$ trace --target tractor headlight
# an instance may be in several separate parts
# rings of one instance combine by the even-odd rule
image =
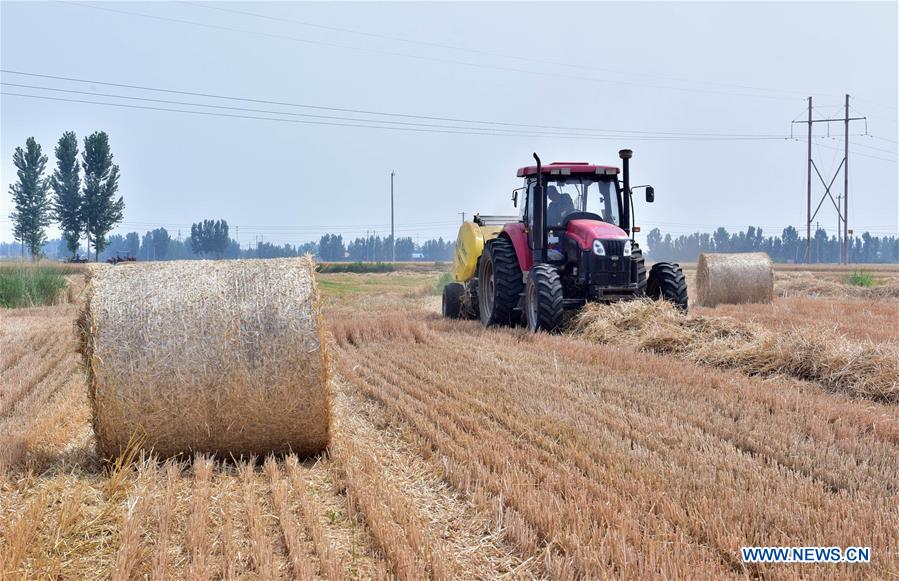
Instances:
[[[622,253],[624,257],[630,257],[632,254],[632,244],[630,240],[627,240],[624,245]]]
[[[604,247],[601,241],[597,239],[593,243],[593,251],[595,255],[601,256],[605,256],[606,252]]]

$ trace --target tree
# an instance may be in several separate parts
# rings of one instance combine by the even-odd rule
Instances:
[[[783,251],[785,257],[788,261],[799,262],[798,258],[799,242],[799,234],[797,229],[792,226],[788,226],[782,231]]]
[[[9,215],[13,222],[13,232],[16,240],[22,241],[23,247],[27,246],[33,259],[40,255],[41,247],[46,241],[45,229],[50,224],[51,210],[51,201],[48,196],[49,186],[47,179],[43,176],[48,158],[42,154],[41,146],[30,136],[26,141],[26,147],[24,152],[20,146],[16,148],[13,157],[14,164],[17,169],[18,182],[11,185],[10,190],[14,205],[14,211]]]
[[[407,261],[411,260],[415,247],[414,243],[411,237],[407,237],[403,238],[398,238],[396,241],[395,253],[397,261]]]
[[[159,228],[151,231],[151,243],[153,251],[154,260],[166,260],[171,242],[171,238],[166,229],[164,228]]]
[[[119,234],[113,234],[108,237],[108,244],[105,250],[101,253],[100,258],[105,260],[105,259],[121,255],[124,250],[125,244],[125,238]]]
[[[124,203],[121,196],[116,200],[114,196],[118,189],[119,169],[114,163],[107,134],[103,132],[95,132],[84,139],[84,150],[82,154],[82,164],[84,172],[84,183],[82,213],[85,231],[87,235],[89,253],[91,240],[94,242],[95,259],[99,257],[99,253],[107,246],[106,235],[114,226],[123,220]]]
[[[342,237],[342,235],[326,234],[321,237],[319,244],[319,257],[325,261],[333,261],[342,260],[346,251]]]
[[[449,241],[445,241],[441,237],[436,240],[431,239],[422,244],[421,249],[423,256],[426,260],[443,261],[452,259],[454,249],[454,245]]]
[[[319,248],[319,244],[313,240],[309,242],[303,243],[297,246],[297,254],[301,256],[308,254],[317,255]]]
[[[225,220],[212,220],[206,219],[199,223],[192,223],[190,241],[192,250],[196,254],[205,256],[209,254],[215,254],[217,258],[221,258],[230,244],[229,231],[229,226]]]
[[[59,141],[55,149],[55,155],[57,162],[57,167],[50,179],[50,183],[55,195],[53,201],[53,217],[58,221],[69,252],[74,257],[78,251],[81,235],[84,225],[82,218],[82,201],[80,167],[78,161],[78,148],[77,137],[74,132],[65,132]]]
[[[728,252],[730,249],[730,235],[724,227],[718,227],[712,235],[713,242],[714,240],[715,251],[720,252]]]
[[[125,235],[124,249],[128,256],[136,258],[138,256],[140,248],[140,239],[137,232],[130,232]]]
[[[660,246],[662,239],[662,235],[659,228],[653,228],[647,235],[648,252],[653,254],[654,257],[659,257],[660,255],[659,251],[661,250]]]

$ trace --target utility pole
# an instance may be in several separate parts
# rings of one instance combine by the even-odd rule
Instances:
[[[396,251],[395,253],[396,246],[394,226],[394,178],[395,172],[391,170],[391,183],[391,238],[391,262],[396,262]]]
[[[849,117],[849,101],[850,95],[845,94],[844,118],[835,118],[813,119],[812,97],[808,97],[808,121],[792,121],[793,124],[808,123],[807,190],[807,231],[806,262],[810,262],[812,253],[811,240],[811,225],[826,198],[830,199],[838,215],[838,232],[840,224],[843,230],[842,245],[840,252],[840,262],[849,262],[848,196],[849,130],[851,121],[866,121],[866,117]],[[844,122],[844,156],[829,182],[826,181],[815,163],[812,154],[812,125],[816,123],[830,123],[833,122]],[[825,190],[814,212],[811,211],[811,194],[812,168],[815,172],[825,189]],[[844,180],[844,190],[842,196],[842,209],[831,193],[831,188],[842,169]]]
[[[465,220],[465,212],[460,212],[460,214],[462,218],[462,222],[466,221]]]
[[[848,240],[848,193],[849,179],[848,175],[849,155],[849,94],[845,94],[845,101],[844,126],[844,193],[843,199],[844,203],[843,218],[844,240]],[[841,263],[848,263],[848,243],[842,247],[841,258]]]
[[[812,104],[812,97],[808,97],[808,146],[807,169],[807,242],[806,263],[811,263],[811,222],[812,218],[811,211],[811,183],[812,159],[812,114],[813,109]]]

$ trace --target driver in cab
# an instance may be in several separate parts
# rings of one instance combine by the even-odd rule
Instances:
[[[569,194],[559,192],[555,185],[549,185],[545,188],[548,201],[546,223],[549,226],[553,226],[560,225],[566,215],[574,211],[574,204]]]

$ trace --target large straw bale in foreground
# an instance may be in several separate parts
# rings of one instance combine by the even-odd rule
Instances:
[[[773,265],[769,256],[763,252],[756,253],[719,253],[709,254],[703,253],[699,255],[696,283],[697,293],[697,304],[710,307],[720,304],[769,303],[773,301],[774,285]]]
[[[87,365],[94,426],[99,452],[106,457],[118,456],[133,440],[163,456],[199,452],[237,456],[292,451],[307,455],[325,449],[329,440],[330,416],[326,358],[321,337],[319,300],[311,258],[238,261],[184,261],[110,266],[98,269],[91,279],[85,309],[80,319],[82,349]]]

